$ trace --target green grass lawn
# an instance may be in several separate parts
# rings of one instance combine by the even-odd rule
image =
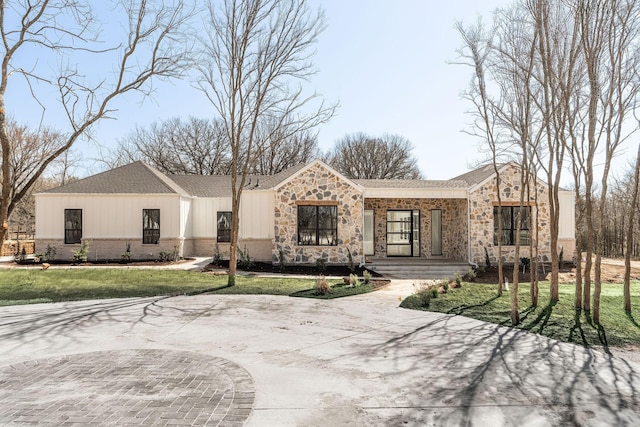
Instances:
[[[560,340],[590,346],[619,346],[629,344],[640,344],[640,320],[640,297],[640,282],[632,282],[631,290],[632,298],[632,306],[638,310],[634,316],[628,316],[623,309],[623,288],[621,284],[603,284],[601,296],[601,328],[594,325],[589,314],[584,312],[577,314],[574,305],[575,285],[560,285],[560,301],[554,306],[549,306],[549,283],[540,283],[539,307],[535,308],[530,306],[529,283],[520,284],[518,295],[521,321],[519,328]],[[510,292],[505,292],[501,297],[497,297],[497,285],[463,283],[461,289],[450,289],[447,294],[442,294],[431,300],[428,311],[457,314],[489,322],[510,326]],[[408,308],[415,307],[416,295],[403,300],[402,306]]]
[[[313,287],[314,279],[259,278],[239,276],[233,288],[224,288],[227,282],[227,276],[215,276],[198,272],[154,269],[139,270],[111,268],[105,269],[70,269],[20,269],[0,271],[0,305],[10,305],[32,303],[70,301],[92,299],[155,296],[199,292],[214,288],[220,288],[212,293],[231,294],[261,294],[286,295]]]

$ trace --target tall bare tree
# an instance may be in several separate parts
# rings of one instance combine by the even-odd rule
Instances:
[[[2,150],[2,181],[0,205],[0,225],[6,221],[16,203],[24,198],[52,161],[71,147],[99,121],[115,115],[114,102],[129,92],[138,92],[147,95],[153,89],[149,84],[153,77],[169,78],[179,76],[187,63],[189,48],[182,37],[181,30],[190,14],[181,0],[157,1],[147,0],[114,2],[113,13],[122,12],[124,33],[123,39],[112,44],[101,38],[101,22],[94,12],[95,2],[76,0],[32,0],[19,2],[0,2],[0,28],[2,65],[0,69],[0,146]],[[47,123],[49,111],[59,104],[66,121],[56,120],[56,126],[64,137],[60,145],[31,166],[28,179],[16,190],[14,175],[11,166],[16,144],[10,137],[8,122],[13,100],[7,97],[8,91],[20,77],[26,82],[31,97],[42,109],[42,123]],[[92,66],[97,57],[118,58],[112,73],[90,77],[82,65]],[[57,70],[50,63],[42,64],[38,58],[49,55],[60,60],[61,64]],[[57,103],[51,103],[46,99],[55,90],[58,95]],[[38,130],[40,140],[44,137],[45,131],[50,132],[45,126]],[[5,232],[0,232],[0,244]]]
[[[105,161],[111,168],[134,161],[141,160],[159,170],[171,174],[206,175],[225,175],[229,173],[231,156],[229,144],[221,122],[217,120],[210,120],[191,117],[185,120],[177,117],[152,124],[148,127],[138,127],[119,143],[117,150]]]
[[[456,27],[462,38],[463,46],[458,52],[462,63],[472,67],[474,71],[469,89],[463,93],[463,97],[470,101],[474,107],[471,113],[474,117],[473,128],[467,132],[479,137],[486,141],[492,166],[495,173],[497,205],[495,220],[497,224],[497,232],[496,241],[498,252],[496,256],[498,268],[498,295],[502,295],[504,282],[502,252],[502,237],[503,233],[501,181],[500,172],[501,165],[506,159],[505,155],[506,151],[501,144],[501,137],[498,122],[498,114],[502,108],[503,99],[492,97],[487,87],[489,77],[487,75],[490,65],[489,60],[493,50],[494,27],[488,33],[480,20],[473,26],[466,28],[460,23],[456,23]]]
[[[630,272],[631,270],[631,256],[633,249],[634,221],[635,215],[638,208],[638,204],[640,181],[640,146],[639,144],[632,181],[632,191],[629,218],[626,241],[625,265],[624,284],[624,311],[631,314]]]
[[[317,95],[305,96],[302,83],[308,80],[315,72],[311,62],[313,47],[324,26],[324,14],[319,10],[312,14],[306,0],[224,0],[208,2],[207,36],[202,41],[203,52],[199,62],[200,79],[199,88],[205,93],[223,125],[231,150],[232,223],[230,249],[229,286],[235,285],[240,203],[247,176],[254,164],[257,150],[259,125],[285,116],[290,130],[294,128],[298,131],[309,129],[329,119],[334,114],[335,106],[326,106],[322,103],[313,107],[310,102],[318,99]]]
[[[616,152],[629,135],[637,130],[637,126],[632,126],[630,130],[624,124],[630,121],[629,113],[635,108],[640,90],[640,82],[637,78],[640,64],[640,57],[637,52],[637,45],[640,40],[640,2],[633,0],[603,2],[593,1],[578,2],[576,13],[579,18],[581,47],[584,56],[589,84],[588,89],[589,110],[587,126],[588,147],[585,174],[586,186],[587,250],[585,281],[590,274],[589,268],[591,260],[590,241],[594,241],[595,253],[594,286],[592,319],[596,324],[600,324],[601,262],[603,247],[603,234],[605,227],[605,208],[611,162]],[[596,224],[594,224],[593,206],[596,202],[592,197],[594,174],[594,158],[601,149],[604,155],[603,171],[601,175]]]
[[[261,175],[273,175],[298,164],[308,162],[320,156],[317,137],[315,133],[308,129],[299,131],[296,124],[290,129],[286,121],[276,120],[262,122],[258,131],[257,145],[255,161],[250,173]]]
[[[420,179],[422,175],[417,164],[417,160],[412,153],[413,146],[409,140],[399,135],[391,134],[385,134],[380,137],[371,136],[362,132],[347,135],[337,141],[326,157],[329,164],[337,170],[349,178],[356,179]]]

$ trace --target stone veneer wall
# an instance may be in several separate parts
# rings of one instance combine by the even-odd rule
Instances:
[[[356,265],[362,260],[363,252],[363,195],[360,190],[322,166],[315,164],[301,174],[285,184],[277,190],[275,195],[274,242],[272,257],[272,262],[278,262],[280,249],[284,254],[287,263],[303,263],[314,264],[318,258],[324,258],[328,264],[348,264],[348,249]],[[297,206],[306,202],[320,202],[333,202],[337,203],[338,226],[338,244],[334,246],[306,246],[297,244]]]
[[[469,192],[471,260],[483,266],[485,262],[485,247],[486,247],[492,263],[497,263],[498,247],[494,243],[494,224],[493,207],[497,202],[497,196],[496,179],[491,179],[473,192]],[[536,197],[539,203],[538,210],[539,219],[538,240],[538,253],[545,261],[550,259],[550,238],[548,200],[548,193],[545,185],[540,185],[536,196],[532,195],[532,200]],[[519,203],[520,193],[520,171],[515,165],[503,171],[500,175],[501,181],[500,185],[502,202],[509,204]],[[514,262],[515,246],[502,246],[502,258],[504,262]],[[535,238],[535,225],[536,207],[531,205],[531,228],[530,232],[531,238]],[[529,257],[529,245],[523,245],[520,249],[520,257]]]
[[[438,209],[442,210],[442,257],[457,260],[466,261],[468,252],[467,223],[467,202],[463,199],[412,199],[390,198],[367,198],[365,202],[365,209],[374,209],[374,246],[375,256],[382,257],[386,256],[386,219],[388,210],[420,210],[420,244],[421,252],[420,256],[425,257],[431,256],[431,210]]]

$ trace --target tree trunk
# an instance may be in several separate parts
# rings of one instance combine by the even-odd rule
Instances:
[[[633,181],[633,187],[632,198],[630,208],[629,221],[627,233],[627,237],[625,259],[624,288],[624,309],[626,313],[631,313],[630,279],[630,272],[631,268],[630,261],[633,248],[634,222],[635,213],[637,209],[640,174],[640,146],[639,144],[635,167],[635,171]]]

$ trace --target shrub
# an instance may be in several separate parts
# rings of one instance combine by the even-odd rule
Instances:
[[[351,273],[355,273],[356,269],[351,252],[350,252],[349,248],[347,248],[348,256],[348,267]]]
[[[473,282],[475,282],[477,276],[476,272],[472,269],[470,269],[467,274],[466,276],[468,281]]]
[[[459,287],[461,286],[462,278],[459,272],[456,272],[454,278],[454,282],[456,283],[457,287]]]
[[[329,283],[324,276],[321,276],[317,278],[316,279],[314,287],[315,295],[326,295],[332,292],[331,285],[330,287]]]
[[[53,260],[57,251],[56,248],[50,245],[47,245],[47,250],[43,253],[38,253],[34,254],[35,258],[36,258],[36,262],[47,262]]]
[[[349,279],[350,285],[353,287],[358,286],[360,283],[357,275],[352,273],[351,275],[350,273]]]
[[[485,255],[485,264],[487,269],[491,268],[491,260],[486,247],[484,247]]]
[[[323,275],[326,271],[326,259],[323,257],[316,259],[315,265],[316,263],[316,268],[320,274],[321,272]]]
[[[414,294],[418,299],[419,307],[425,308],[429,307],[430,302],[433,296],[433,291],[435,288],[431,283],[424,281],[426,282],[420,282],[417,286],[414,284],[415,289]],[[437,297],[437,288],[435,294]]]
[[[245,245],[243,250],[239,248],[237,249],[238,255],[237,265],[241,268],[245,269],[250,268],[254,265],[254,261],[251,258],[248,250]]]
[[[370,272],[369,271],[365,269],[363,272],[363,278],[364,284],[369,284],[372,276]]]
[[[215,243],[213,259],[213,264],[218,265],[220,265],[222,260],[222,255],[219,249],[219,246],[217,242]]]
[[[89,240],[82,240],[81,247],[72,251],[72,262],[75,264],[87,262],[89,253]]]
[[[528,269],[530,265],[530,258],[526,257],[521,257],[520,260],[520,265],[522,266],[522,270],[524,274],[526,271],[526,269]]]
[[[286,260],[284,250],[281,248],[279,248],[278,255],[279,269],[282,273],[283,272],[286,270]]]
[[[125,262],[129,262],[131,259],[131,255],[130,242],[127,241],[126,243],[126,247],[125,251],[121,256],[121,260]]]
[[[157,259],[161,262],[175,262],[179,260],[179,246],[175,244],[172,251],[160,251],[159,254],[159,259]]]
[[[437,298],[438,296],[438,288],[435,286],[431,286],[429,289],[429,290],[431,294],[431,298]]]

